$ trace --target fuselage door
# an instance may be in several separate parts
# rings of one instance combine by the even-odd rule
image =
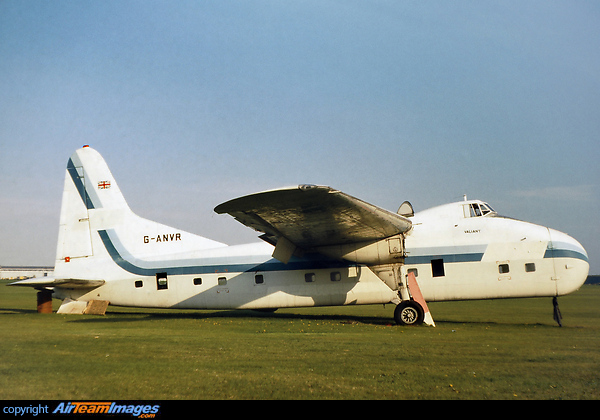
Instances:
[[[552,235],[551,230],[547,227],[549,240],[546,252],[544,256],[545,259],[550,258],[552,266],[552,270],[551,281],[555,282],[555,287],[558,292],[558,282],[560,278],[557,271],[556,263],[555,246]]]

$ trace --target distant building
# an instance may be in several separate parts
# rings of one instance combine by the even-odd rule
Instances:
[[[52,276],[55,267],[38,266],[0,266],[0,279],[24,279],[37,277],[41,277]]]

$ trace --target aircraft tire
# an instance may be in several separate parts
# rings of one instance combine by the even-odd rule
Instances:
[[[400,325],[410,326],[415,325],[421,325],[424,320],[424,311],[420,304],[414,301],[410,300],[406,300],[397,305],[394,311],[394,318],[397,324]]]

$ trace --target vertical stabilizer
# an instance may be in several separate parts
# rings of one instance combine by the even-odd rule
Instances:
[[[99,153],[87,145],[73,153],[67,164],[60,218],[60,226],[56,258],[55,277],[65,279],[83,279],[106,280],[123,276],[124,258],[134,261],[153,260],[160,256],[184,254],[203,249],[221,247],[226,245],[142,218],[134,214],[129,207],[105,161]]]
[[[98,152],[88,146],[84,146],[73,154],[68,162],[66,172],[60,218],[60,225],[56,259],[58,264],[62,262],[69,262],[74,259],[90,257],[94,255],[90,222],[90,211],[97,209],[107,209],[131,212],[105,161]]]

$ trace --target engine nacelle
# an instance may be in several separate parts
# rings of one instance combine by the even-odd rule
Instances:
[[[401,235],[396,235],[385,239],[373,242],[365,242],[322,247],[317,248],[314,250],[332,258],[342,259],[370,266],[377,266],[391,264],[403,263],[405,258],[404,247],[404,237]]]

